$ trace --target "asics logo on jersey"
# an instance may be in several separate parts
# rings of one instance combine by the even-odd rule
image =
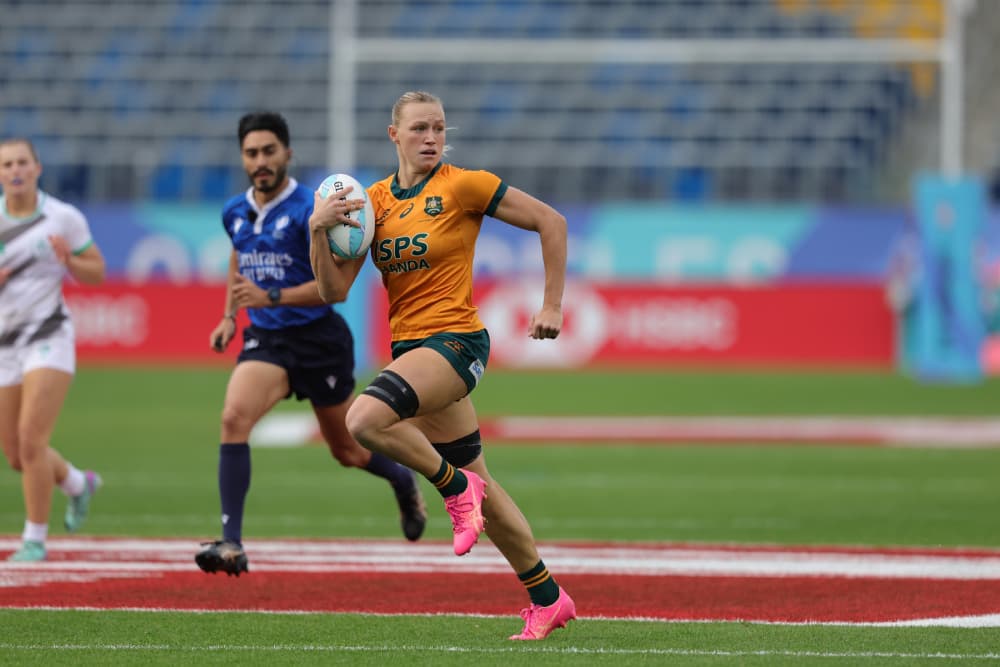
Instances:
[[[403,211],[400,213],[399,218],[402,219],[406,217],[411,211],[412,210],[414,205],[413,202],[410,202],[409,206]]]

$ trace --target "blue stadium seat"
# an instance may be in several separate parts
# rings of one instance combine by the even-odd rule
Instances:
[[[528,175],[548,188],[553,165],[567,170],[555,194],[694,197],[732,196],[743,173],[757,161],[770,163],[767,181],[783,188],[812,188],[823,179],[872,181],[899,129],[919,102],[908,69],[894,65],[691,63],[667,65],[604,62],[582,58],[578,62],[517,64],[460,62],[362,63],[356,101],[357,154],[375,174],[390,168],[394,156],[384,140],[389,107],[402,91],[421,88],[443,96],[457,156],[480,155],[488,168]],[[70,0],[7,3],[0,27],[0,130],[44,140],[51,159],[78,161],[95,152],[128,162],[139,145],[155,170],[132,180],[149,186],[136,196],[166,197],[214,196],[232,183],[233,137],[236,118],[250,109],[278,108],[292,120],[297,167],[312,174],[326,170],[328,131],[329,3],[317,0],[246,4],[237,0],[107,1],[104,10]],[[797,12],[782,11],[769,0],[501,0],[365,0],[359,13],[362,35],[384,37],[636,38],[641,39],[851,37],[853,28],[846,15],[822,9],[821,2]],[[616,163],[604,193],[580,189],[581,175],[598,169],[609,158]],[[66,178],[71,185],[93,187],[97,179],[81,178],[67,161]],[[206,182],[197,188],[184,184],[195,171]],[[174,151],[199,137],[185,156]]]

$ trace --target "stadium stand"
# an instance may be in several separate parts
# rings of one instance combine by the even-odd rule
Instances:
[[[937,104],[933,66],[807,62],[665,64],[602,62],[596,57],[574,63],[360,63],[355,105],[359,175],[373,177],[391,169],[395,158],[385,140],[389,106],[402,91],[420,88],[440,94],[447,106],[454,160],[495,170],[514,184],[557,202],[620,199],[770,199],[858,201],[875,199],[882,169],[908,118]],[[93,201],[119,199],[217,199],[245,184],[235,161],[235,120],[248,109],[277,108],[290,120],[299,177],[315,180],[344,165],[327,165],[330,6],[327,1],[193,0],[7,0],[0,28],[0,135],[27,135],[37,142],[55,191]],[[733,39],[933,37],[941,31],[940,0],[509,0],[494,2],[459,0],[367,0],[357,14],[361,37],[588,39]]]

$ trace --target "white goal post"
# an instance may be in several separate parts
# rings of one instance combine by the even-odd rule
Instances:
[[[799,63],[929,63],[937,66],[940,74],[940,171],[951,178],[963,173],[964,96],[963,75],[963,21],[977,0],[943,0],[944,24],[940,39],[786,38],[686,39],[595,39],[561,38],[536,39],[480,38],[398,39],[359,36],[359,11],[365,10],[360,0],[334,0],[330,5],[330,53],[328,99],[328,165],[350,170],[356,166],[354,102],[357,90],[358,67],[363,64],[454,63],[488,63],[524,66],[534,63],[557,64],[604,63],[608,64]]]

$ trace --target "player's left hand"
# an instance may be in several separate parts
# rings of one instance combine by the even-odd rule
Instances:
[[[554,306],[543,306],[542,309],[531,318],[529,326],[529,337],[536,339],[555,339],[559,334],[561,330],[563,320],[561,308]]]
[[[56,235],[49,235],[48,238],[49,242],[58,261],[65,266],[68,265],[71,254],[68,244],[63,237]]]

